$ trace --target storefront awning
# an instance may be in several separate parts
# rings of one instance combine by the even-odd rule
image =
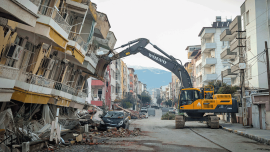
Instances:
[[[91,101],[91,103],[92,105],[101,106],[103,105],[103,102],[101,101]]]

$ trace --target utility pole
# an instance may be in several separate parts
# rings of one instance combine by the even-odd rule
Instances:
[[[245,70],[244,70],[246,66],[245,65],[243,49],[245,46],[242,45],[242,40],[246,38],[242,38],[242,33],[246,31],[238,31],[238,38],[235,39],[238,39],[239,56],[239,62],[240,78],[241,92],[242,108],[242,114],[243,122],[243,126],[247,126],[247,114],[246,99],[244,98],[245,94]]]
[[[223,84],[223,71],[221,71],[222,84]]]
[[[269,104],[267,108],[266,106],[268,112],[269,109],[270,111],[270,106],[269,108],[270,104],[270,76],[269,63],[269,59],[268,48],[267,41],[265,41],[265,49],[266,53],[267,67],[267,73],[268,83],[269,97]]]

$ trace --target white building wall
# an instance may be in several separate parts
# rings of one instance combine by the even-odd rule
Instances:
[[[245,2],[245,12],[246,13],[241,16],[245,17],[246,33],[246,38],[250,38],[250,42],[251,50],[246,49],[247,55],[247,60],[249,60],[255,56],[253,55],[256,55],[264,51],[265,47],[265,41],[268,41],[268,47],[269,45],[269,29],[267,25],[269,19],[268,15],[270,2],[266,0],[254,1],[256,0],[249,0]],[[247,67],[252,66],[251,69],[251,77],[248,78],[249,83],[250,87],[259,88],[268,88],[266,68],[266,63],[263,61],[265,61],[263,57],[261,57],[258,61],[254,63],[252,62],[247,63]],[[247,17],[247,12],[249,12],[249,19]],[[247,20],[249,20],[250,21],[248,23]]]

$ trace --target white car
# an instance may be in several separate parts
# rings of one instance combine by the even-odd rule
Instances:
[[[140,111],[142,112],[146,112],[147,114],[148,110],[146,107],[142,107]]]
[[[175,113],[175,109],[173,108],[169,108],[169,112],[171,113]]]

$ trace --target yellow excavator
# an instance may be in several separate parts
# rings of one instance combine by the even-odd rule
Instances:
[[[107,54],[101,56],[96,67],[95,76],[102,80],[107,66],[109,65],[111,61],[132,55],[139,53],[145,56],[159,64],[169,70],[177,76],[181,83],[180,92],[178,98],[178,102],[179,114],[175,118],[175,126],[178,130],[184,128],[186,121],[206,121],[208,126],[212,128],[219,128],[219,118],[215,115],[218,113],[238,113],[238,105],[236,100],[232,98],[230,94],[214,94],[214,90],[213,86],[207,86],[203,88],[199,89],[193,87],[190,76],[184,67],[181,61],[169,55],[158,47],[154,45],[147,39],[143,38],[140,38],[135,40],[121,46],[113,50],[110,50]],[[150,44],[165,56],[162,56],[151,51],[145,48],[147,44]],[[114,50],[126,47],[128,47],[121,52],[116,54]]]

